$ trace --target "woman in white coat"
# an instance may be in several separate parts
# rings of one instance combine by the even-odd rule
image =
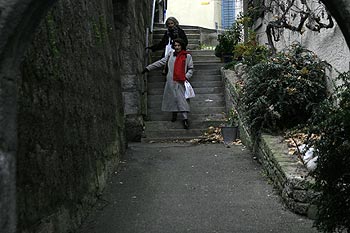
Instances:
[[[193,73],[193,63],[192,56],[186,52],[186,46],[183,40],[179,38],[174,40],[174,47],[175,51],[172,51],[167,55],[163,58],[149,65],[144,69],[142,73],[148,72],[154,69],[162,67],[167,64],[168,70],[166,78],[167,78],[164,90],[163,96],[162,107],[162,111],[172,112],[172,117],[171,121],[174,122],[177,120],[177,114],[179,113],[182,115],[184,128],[187,129],[189,128],[188,115],[189,110],[190,112],[189,99],[185,99],[185,90],[184,81],[188,80],[192,77]]]

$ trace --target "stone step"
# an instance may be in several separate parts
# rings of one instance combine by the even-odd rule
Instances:
[[[224,88],[222,87],[197,87],[199,88],[194,88],[195,93],[198,94],[209,94],[222,93],[224,92]],[[153,89],[149,89],[148,91],[148,95],[158,95],[163,94],[164,88],[155,88]]]
[[[165,30],[163,33],[159,33],[153,34],[153,42],[157,42],[161,41],[164,35]],[[196,34],[186,34],[188,40],[194,39],[199,40],[200,40],[200,34],[198,33],[194,33]]]
[[[200,43],[196,41],[192,41],[187,45],[187,49],[192,50],[199,49],[200,47]],[[153,57],[157,58],[155,59],[160,59],[162,54],[163,50],[159,50],[159,52],[157,51],[158,52],[153,52],[153,54],[156,53],[160,55],[153,55]]]
[[[222,93],[214,94],[210,94],[204,93],[206,94],[196,94],[195,99],[194,97],[191,101],[192,104],[192,102],[196,103],[197,101],[199,102],[203,101],[204,102],[209,102],[220,101],[224,101],[224,94]],[[162,101],[163,93],[162,94],[154,95],[148,95],[147,100],[148,98],[148,102],[153,102]]]
[[[195,67],[197,70],[206,69],[204,70],[211,69],[216,69],[220,70],[220,68],[224,66],[224,63],[223,63],[219,60],[215,58],[211,58],[213,59],[208,61],[202,60],[193,60]]]
[[[145,132],[143,140],[153,141],[172,140],[188,140],[196,138],[200,138],[205,137],[203,133],[207,132],[208,128],[212,126],[215,127],[219,127],[225,125],[225,121],[205,121],[207,122],[193,120],[189,119],[189,129],[184,129],[183,126],[182,121],[183,120],[179,119],[175,122],[167,121],[149,121],[145,122]]]
[[[199,78],[197,79],[192,79],[190,82],[193,88],[206,87],[222,87],[223,85],[222,81],[209,81],[203,82],[205,81],[201,80]],[[156,88],[163,88],[165,84],[165,80],[163,79],[162,81],[156,82],[148,83],[147,88],[148,86],[148,90]],[[194,81],[197,80],[199,81]]]
[[[193,139],[205,138],[204,133],[208,130],[206,129],[193,129],[189,128],[191,129],[176,129],[160,130],[154,131],[146,129],[144,137],[140,140],[143,142],[157,142],[176,141],[189,141]]]
[[[226,109],[225,105],[217,106],[207,106],[209,107],[203,106],[196,106],[193,104],[191,104],[191,112],[190,110],[191,115],[195,115],[193,116],[200,115],[205,113],[216,114],[225,114],[225,109]],[[155,115],[163,115],[164,113],[161,109],[161,102],[154,102],[147,110],[147,116],[148,116],[153,119]],[[199,117],[200,121],[201,120],[207,119],[205,118],[203,119]],[[165,120],[169,120],[171,118],[165,118]]]
[[[213,57],[214,58],[218,58],[215,55],[215,51],[213,50],[188,50],[190,49],[186,50],[191,54],[194,60],[198,57],[207,56]],[[151,52],[152,56],[155,56],[157,58],[161,56],[163,52],[162,50],[158,50],[158,51]]]
[[[189,28],[194,29],[192,28],[197,29],[202,29],[215,31],[214,29],[210,29],[199,27],[200,26],[186,25],[180,24],[180,27],[183,29],[187,29]],[[164,23],[154,23],[154,28],[157,29],[165,29],[166,27]]]
[[[188,42],[187,48],[190,49],[199,49],[200,43],[200,39],[189,39]],[[199,47],[194,48],[193,46],[195,45]]]
[[[211,62],[198,61],[194,61],[194,71],[198,73],[205,74],[219,74],[221,73],[220,70],[224,65],[224,63],[219,62],[215,61]],[[162,68],[158,68],[158,70],[162,71]],[[150,74],[154,73],[154,71],[153,70]],[[154,61],[156,61],[155,59]]]
[[[178,128],[172,128],[174,129],[165,128],[163,125],[163,128],[150,128],[152,127],[147,128],[147,124],[145,125],[147,132],[146,136],[149,136],[154,137],[155,134],[160,135],[163,137],[174,136],[180,136],[185,133],[185,134],[189,133],[189,134],[193,133],[197,136],[203,135],[203,131],[204,132],[208,129],[206,128],[193,128],[192,124],[191,126],[191,121],[189,120],[190,127],[188,130],[184,129],[184,128],[181,121],[179,121],[177,122],[179,126]],[[173,124],[176,125],[177,125],[175,121]],[[167,121],[170,123],[173,123],[169,121]]]
[[[159,138],[168,139],[173,138],[178,139],[184,136],[184,137],[188,138],[186,137],[196,138],[200,136],[203,136],[206,129],[191,129],[191,128],[187,130],[182,128],[176,129],[151,129],[147,129],[147,133],[145,136],[148,138]]]
[[[192,34],[196,34],[200,35],[200,30],[197,28],[183,28],[180,26],[184,31],[186,35],[186,36]],[[158,35],[164,35],[164,34],[166,30],[166,28],[154,28],[153,33],[152,32],[153,37],[154,37]]]
[[[215,51],[213,50],[189,50],[191,51],[187,51],[193,56],[191,57],[204,56],[214,56],[215,58]]]
[[[194,43],[189,43],[187,46],[188,49],[199,49],[200,47],[200,43],[198,42],[199,43],[196,42],[192,42]]]
[[[225,64],[221,62],[221,59],[214,57],[213,58],[207,59],[199,58],[193,59],[193,62],[196,69],[202,69],[202,67],[205,67],[205,69],[208,69],[208,67],[213,67],[214,69],[218,69],[219,67],[223,67],[224,65]]]
[[[205,130],[195,130],[191,129],[187,130],[183,129],[180,129],[176,130],[166,131],[169,133],[165,133],[162,131],[155,131],[157,132],[149,131],[147,129],[147,133],[145,133],[145,137],[141,138],[141,142],[167,142],[172,141],[170,142],[179,141],[189,141],[193,139],[203,138],[203,137]],[[171,132],[174,131],[176,132]]]
[[[187,33],[185,32],[187,36],[188,42],[187,49],[190,50],[195,50],[200,49],[201,38],[199,32],[197,34],[193,33]],[[157,33],[153,35],[152,45],[156,44],[160,42],[164,34],[164,32],[161,34],[157,34]],[[159,56],[156,55],[156,57],[159,57],[162,53],[162,51],[158,52],[160,53]]]
[[[156,129],[162,130],[179,129],[183,129],[182,119],[179,119],[175,122],[171,122],[170,119],[167,121],[149,121],[145,123],[145,127],[148,129],[153,129],[153,131],[158,130]],[[207,129],[212,126],[213,127],[219,127],[224,126],[226,122],[224,121],[193,121],[189,118],[190,128],[195,129]]]
[[[200,58],[198,59],[193,59],[194,67],[195,71],[208,70],[213,69],[211,70],[216,71],[217,74],[220,74],[220,70],[225,64],[220,61],[221,60],[217,58],[213,58],[211,59],[213,60],[207,61]],[[151,61],[150,60],[150,64],[160,59],[160,57],[155,57],[159,59],[155,59]],[[160,67],[159,69],[161,69]]]
[[[208,62],[198,61],[194,61],[194,71],[200,72],[201,74],[203,70],[206,74],[221,74],[220,70],[224,65],[224,63],[216,62],[218,61]],[[158,69],[161,70],[161,68]],[[155,59],[154,61],[156,61]]]
[[[197,37],[189,38],[188,39],[188,44],[187,49],[189,49],[192,47],[189,45],[194,44],[200,44],[200,39],[199,34],[197,39]],[[153,39],[153,40],[152,44],[155,45],[153,44],[158,44],[161,40],[161,38],[157,39]]]
[[[192,56],[193,58],[194,64],[198,63],[196,62],[200,62],[204,63],[202,62],[213,63],[221,63],[221,59],[215,56],[209,55],[202,55],[198,56]]]
[[[195,67],[194,71],[193,76],[209,76],[220,75],[221,77],[221,73],[220,69],[206,69],[200,70],[201,67]]]
[[[222,98],[222,97],[219,99],[215,99],[217,100],[207,98],[207,99],[202,98],[198,98],[194,97],[196,98],[192,98],[190,102],[191,102],[191,109],[193,106],[200,107],[225,107],[225,102]],[[148,99],[147,106],[148,104],[148,109],[156,108],[160,109],[161,107],[162,101],[162,97],[160,96],[161,99],[154,98],[152,99]]]
[[[197,106],[193,104],[191,104],[191,113],[194,114],[199,114],[209,112],[213,114],[220,114],[225,112],[225,106],[218,107],[206,106]],[[149,115],[157,114],[161,114],[163,113],[161,110],[161,106],[154,108],[148,108],[147,113]]]
[[[226,114],[224,113],[204,113],[196,114],[192,112],[189,112],[188,117],[191,121],[204,121],[202,122],[209,121],[224,121],[226,118]],[[147,114],[146,119],[148,121],[169,121],[171,118],[171,113],[163,112],[161,113],[163,114]]]
[[[194,82],[204,82],[221,81],[222,83],[222,78],[221,76],[217,74],[218,75],[200,75],[200,73],[196,73],[191,77],[190,81],[191,83]],[[148,84],[155,82],[158,82],[165,83],[165,76],[160,73],[162,72],[152,71],[152,73],[150,73],[147,80],[148,80]]]
[[[200,48],[200,42],[197,40],[192,40],[194,41],[189,41],[188,46],[187,44],[187,49],[190,51],[196,50]],[[163,50],[158,50],[154,52],[153,52],[150,50],[149,50],[152,54],[153,57],[157,59],[160,59],[163,52]],[[152,43],[155,44],[159,42],[154,42],[156,43]]]

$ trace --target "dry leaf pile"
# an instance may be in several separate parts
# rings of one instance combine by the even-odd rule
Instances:
[[[216,127],[210,126],[204,134],[204,135],[199,138],[193,139],[189,142],[194,143],[220,143],[224,140],[223,139],[221,135],[221,129],[218,127]]]
[[[221,129],[220,127],[216,127],[210,126],[207,130],[202,137],[190,140],[191,143],[197,143],[195,144],[204,143],[213,143],[211,144],[217,143],[221,143],[223,142],[223,138],[221,134]],[[240,145],[242,144],[240,140],[235,140],[237,141],[232,142],[232,145]]]

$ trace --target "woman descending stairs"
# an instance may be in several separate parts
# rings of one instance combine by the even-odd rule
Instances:
[[[161,105],[165,82],[165,76],[162,77],[161,70],[152,72],[148,74],[147,91],[147,115],[145,124],[144,141],[187,140],[203,136],[204,132],[211,126],[217,127],[224,122],[225,114],[225,106],[224,89],[220,72],[220,68],[222,64],[218,58],[214,54],[214,50],[190,50],[194,63],[194,74],[190,81],[194,89],[196,96],[190,100],[191,111],[188,115],[190,128],[185,130],[179,116],[176,122],[172,122],[172,114],[168,112],[161,112]],[[157,60],[160,55],[154,52],[152,60]]]

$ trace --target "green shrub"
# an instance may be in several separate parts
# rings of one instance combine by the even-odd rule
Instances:
[[[234,59],[237,60],[242,61],[242,63],[246,64],[249,66],[254,66],[254,65],[267,60],[269,53],[269,51],[267,47],[263,45],[259,45],[256,39],[256,33],[252,31],[249,31],[249,36],[247,41],[243,43],[239,43],[235,45],[233,53],[234,53]]]
[[[248,73],[248,77],[243,86],[242,99],[248,123],[249,123],[253,132],[258,132],[262,129],[272,132],[279,132],[293,127],[301,123],[305,123],[310,116],[314,106],[326,98],[327,94],[325,69],[327,64],[319,60],[314,53],[303,48],[298,44],[290,46],[289,50],[279,53],[271,57],[265,62],[259,63],[249,69]]]
[[[316,201],[318,208],[318,219],[314,222],[318,229],[327,232],[342,232],[346,229],[348,233],[350,229],[350,143],[350,71],[339,75],[338,79],[342,80],[342,85],[338,86],[335,91],[333,98],[326,99],[314,112],[309,123],[309,133],[316,133],[322,136],[312,145],[316,148],[315,152],[318,157],[317,163],[317,167],[314,174],[316,183],[316,189],[321,192]]]
[[[221,57],[225,54],[233,54],[234,47],[237,43],[241,41],[242,37],[242,24],[237,21],[235,22],[234,22],[230,29],[226,30],[222,34],[218,35],[218,40],[219,44],[215,47],[215,56],[220,57]]]
[[[266,46],[262,45],[259,45],[259,44],[256,39],[256,33],[252,31],[249,31],[249,33],[248,40],[245,42],[241,42],[236,44],[233,49],[233,60],[225,65],[224,68],[227,69],[234,69],[235,64],[241,63],[245,64],[249,66],[253,66],[259,63],[266,61],[269,55],[270,56],[271,55],[269,50]]]
[[[232,61],[225,64],[224,67],[225,69],[229,69],[234,70],[235,65],[238,65],[236,64],[241,63],[241,61],[235,60],[233,59]]]

